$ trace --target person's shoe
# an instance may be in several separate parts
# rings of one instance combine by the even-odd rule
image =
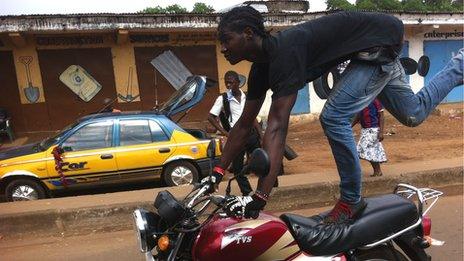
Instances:
[[[367,205],[367,204],[362,197],[359,202],[355,204],[351,204],[344,202],[340,199],[337,203],[324,219],[323,222],[327,224],[336,223],[342,223],[348,220],[350,220],[354,219],[360,215]]]

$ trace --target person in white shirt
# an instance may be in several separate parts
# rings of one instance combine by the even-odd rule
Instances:
[[[226,86],[228,90],[217,98],[210,112],[208,119],[211,124],[224,136],[228,136],[230,131],[240,117],[243,111],[246,99],[246,95],[240,88],[241,86],[239,76],[235,71],[227,71],[224,78]],[[260,128],[256,120],[255,122],[255,128],[253,128],[245,148],[232,162],[232,171],[236,177],[242,169],[245,153],[250,153],[255,149],[260,147]],[[248,180],[245,176],[238,176],[236,180],[243,195],[248,195],[252,190],[251,186]]]

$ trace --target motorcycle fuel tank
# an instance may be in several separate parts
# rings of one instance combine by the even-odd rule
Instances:
[[[233,260],[285,260],[298,255],[300,251],[298,246],[285,224],[279,219],[275,217],[261,212],[259,217],[255,219],[224,218],[217,215],[207,224],[203,227],[196,239],[192,252],[193,260],[218,260],[222,261]]]

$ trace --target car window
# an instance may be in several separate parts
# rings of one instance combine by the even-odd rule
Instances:
[[[167,141],[169,140],[168,136],[165,133],[161,128],[158,123],[155,122],[150,120],[149,122],[151,131],[152,138],[154,142]]]
[[[78,151],[96,149],[111,147],[112,146],[113,128],[113,121],[103,121],[89,124],[81,128],[73,134],[63,142],[62,146],[65,151]]]
[[[148,120],[120,120],[120,146],[124,146],[131,145],[151,143],[152,139],[151,132]]]

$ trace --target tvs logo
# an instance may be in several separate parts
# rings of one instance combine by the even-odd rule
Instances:
[[[251,243],[252,239],[252,236],[239,236],[236,238],[236,242],[237,246],[239,244],[247,243]]]
[[[238,228],[240,229],[235,229],[232,231],[226,231],[226,232],[222,239],[221,244],[221,249],[223,249],[232,243],[234,243],[238,245],[241,244],[251,243],[252,241],[252,236],[244,235],[250,231],[250,229],[242,229]]]

